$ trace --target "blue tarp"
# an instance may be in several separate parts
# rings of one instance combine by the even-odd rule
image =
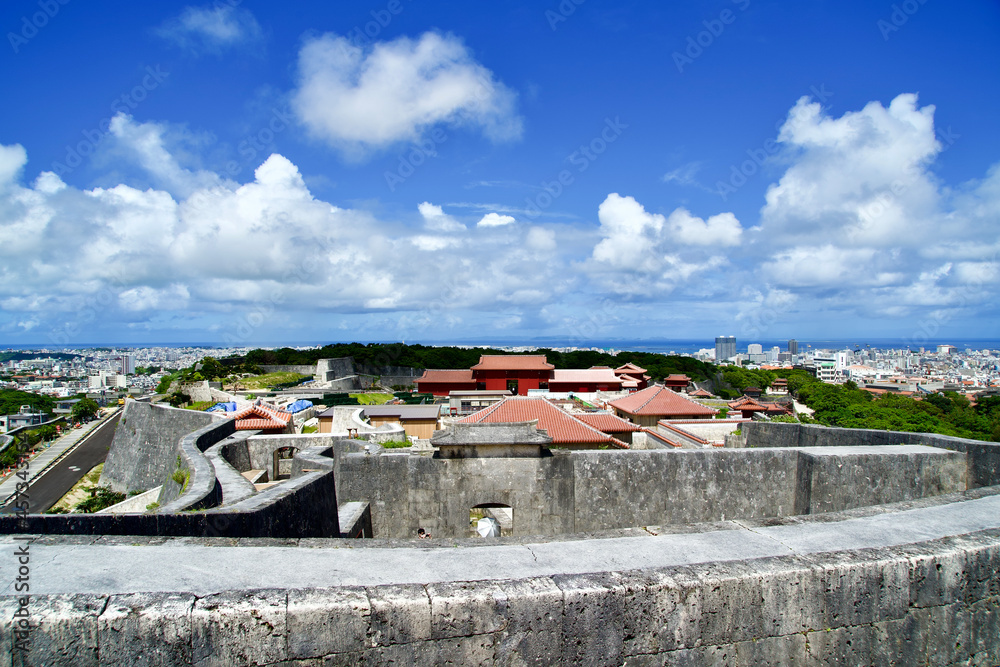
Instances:
[[[237,412],[236,402],[221,402],[214,405],[206,410],[208,412]]]
[[[312,401],[300,399],[290,404],[283,409],[289,413],[294,414],[301,411],[313,406]]]

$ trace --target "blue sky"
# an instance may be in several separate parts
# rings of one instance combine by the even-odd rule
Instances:
[[[997,335],[1000,274],[1000,131],[1000,6],[995,2],[768,2],[753,0],[677,3],[584,1],[441,3],[402,0],[326,3],[217,2],[204,4],[38,0],[3,2],[0,83],[5,93],[0,121],[0,345],[212,341],[221,345],[287,341],[386,340],[685,339],[731,334],[743,341],[786,338],[891,337],[920,342]]]

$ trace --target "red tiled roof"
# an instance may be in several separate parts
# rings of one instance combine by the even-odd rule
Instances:
[[[674,381],[679,382],[681,381],[690,382],[690,378],[685,374],[670,374],[664,379],[667,381]]]
[[[625,373],[632,374],[636,373],[640,374],[645,373],[647,369],[638,366],[630,362],[629,362],[615,369],[615,373]]]
[[[714,415],[717,411],[693,401],[676,392],[660,385],[654,385],[624,398],[609,402],[612,407],[632,415],[661,415],[665,416],[682,415]]]
[[[435,382],[446,383],[476,383],[472,371],[468,369],[446,370],[435,370],[427,369],[421,377],[415,381],[419,383],[422,382],[431,383]]]
[[[589,369],[564,369],[554,370],[551,379],[549,380],[550,384],[565,383],[594,383],[619,385],[622,380],[610,368],[598,369],[593,368]]]
[[[460,420],[459,423],[488,423],[521,422],[538,420],[538,428],[544,429],[553,440],[553,445],[594,443],[605,444],[627,449],[628,445],[578,419],[544,399],[537,398],[509,397],[493,405]]]
[[[554,365],[548,363],[544,355],[482,355],[478,364],[472,366],[472,370],[554,370]]]
[[[748,410],[764,410],[766,409],[764,405],[752,398],[747,396],[743,396],[735,401],[728,402],[728,406],[733,409]]]
[[[687,394],[692,397],[702,397],[709,398],[713,396],[710,392],[700,388]]]
[[[291,414],[265,404],[250,406],[231,415],[236,421],[236,430],[258,430],[285,429],[293,418]]]
[[[620,377],[623,387],[635,387],[637,388],[640,382],[635,378],[631,376],[623,373]]]
[[[642,430],[642,427],[636,425],[615,415],[608,413],[574,413],[571,416],[605,433],[634,432]]]

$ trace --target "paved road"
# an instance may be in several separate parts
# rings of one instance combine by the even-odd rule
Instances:
[[[32,480],[28,490],[29,500],[28,513],[42,513],[51,507],[64,495],[88,472],[106,458],[121,413],[119,412],[98,427],[78,446],[41,476]],[[13,508],[9,506],[0,509],[2,513],[9,513]]]

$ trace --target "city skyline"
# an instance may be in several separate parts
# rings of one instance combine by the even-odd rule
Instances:
[[[706,340],[726,329],[740,342],[821,339],[895,339],[916,346],[994,336],[998,326],[1000,143],[990,111],[998,106],[1000,8],[994,3],[847,3],[795,5],[738,0],[665,7],[595,1],[453,8],[394,0],[287,11],[260,1],[145,7],[10,1],[0,11],[5,42],[0,82],[16,95],[0,122],[0,243],[10,259],[0,269],[0,345],[200,343],[253,346],[279,341],[466,340]]]

